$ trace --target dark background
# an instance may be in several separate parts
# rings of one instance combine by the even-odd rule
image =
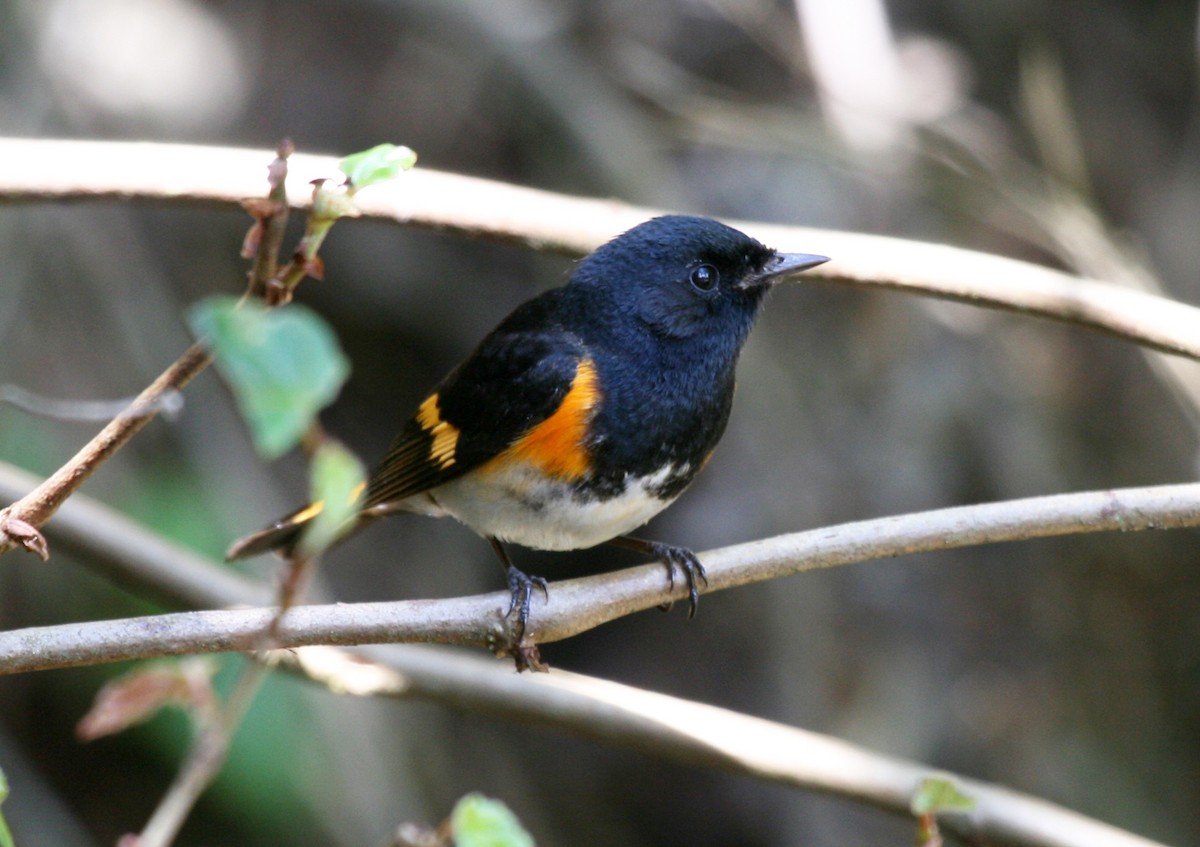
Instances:
[[[1196,123],[1196,4],[1179,2],[890,2],[878,44],[870,39],[869,4],[813,3],[803,38],[794,5],[767,0],[473,0],[469,2],[194,2],[190,0],[12,0],[0,4],[0,133],[23,136],[161,140],[268,148],[287,135],[305,152],[347,153],[389,140],[415,147],[424,166],[707,214],[897,235],[966,246],[1117,278],[1135,266],[1152,270],[1172,297],[1199,302],[1200,143]],[[816,572],[704,598],[698,618],[641,613],[543,651],[550,664],[749,712],[1028,791],[1172,844],[1200,843],[1200,596],[1194,532],[1081,537],[950,552]],[[743,356],[734,416],[724,443],[698,484],[647,533],[698,550],[844,521],[1026,495],[1191,480],[1197,467],[1194,419],[1133,346],[1065,326],[878,292],[803,285],[776,292]],[[505,800],[543,845],[875,845],[911,843],[912,824],[842,801],[658,762],[649,756],[419,703],[355,701],[279,675],[254,705],[226,771],[187,824],[180,845],[380,844],[401,820],[436,822],[470,789]],[[244,214],[159,205],[0,206],[0,381],[55,398],[86,400],[133,395],[186,347],[181,313],[202,296],[241,290]],[[569,260],[376,223],[343,222],[327,243],[325,282],[305,284],[300,298],[335,324],[355,371],[323,422],[371,462],[428,387],[518,302],[565,279]],[[99,685],[121,667],[7,677],[0,686],[0,764],[13,786],[5,810],[23,847],[104,844],[140,826],[174,774],[187,738],[184,718],[170,713],[119,737],[81,746],[71,732]],[[189,387],[181,417],[152,424],[83,490],[215,558],[231,540],[300,502],[305,489],[303,461],[260,462],[215,373]],[[488,546],[454,523],[407,517],[378,526],[328,557],[323,575],[329,595],[345,601],[471,594],[502,585]],[[0,623],[6,628],[148,613],[156,609],[61,554],[46,565],[16,554],[0,562]],[[99,425],[46,420],[0,404],[0,457],[40,473],[58,467]],[[614,566],[612,552],[517,556],[522,567],[555,579]],[[832,45],[841,65],[817,71],[811,44]],[[839,29],[819,15],[837,8],[849,17]]]

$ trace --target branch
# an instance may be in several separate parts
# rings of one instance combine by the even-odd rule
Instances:
[[[22,545],[45,560],[49,555],[44,539],[37,529],[49,519],[67,498],[83,484],[98,467],[126,443],[160,411],[164,395],[182,389],[212,361],[203,345],[195,344],[157,378],[119,415],[111,421],[64,465],[26,495],[0,512],[0,555],[18,545]]]
[[[127,836],[118,842],[118,847],[170,847],[200,797],[218,775],[226,761],[233,737],[270,670],[270,666],[261,662],[248,662],[241,671],[230,695],[207,724],[201,727],[181,768],[140,833],[135,836]]]
[[[886,288],[1041,316],[1102,331],[1154,349],[1200,360],[1200,309],[1146,293],[1086,279],[1025,262],[942,245],[871,235],[730,221],[779,249],[822,253],[835,259],[805,276],[848,285]],[[11,201],[125,199],[186,201],[230,206],[260,193],[262,168],[270,153],[259,150],[125,142],[56,141],[0,138],[0,197]],[[659,211],[609,200],[583,198],[420,168],[397,180],[360,193],[355,201],[365,216],[443,231],[518,243],[543,250],[579,255]],[[295,153],[289,160],[289,196],[298,208],[309,203],[308,181],[337,174],[336,158]]]
[[[944,246],[848,233],[737,223],[783,249],[818,249],[840,258],[815,273],[830,281],[892,288],[1039,315],[1094,328],[1158,350],[1200,359],[1200,309],[1137,291],[1082,279],[1022,262]],[[258,194],[264,152],[260,151],[142,143],[0,139],[0,197],[15,200],[126,198],[167,199],[234,204]],[[582,253],[656,211],[603,200],[586,199],[420,169],[393,183],[363,193],[356,202],[365,214],[459,233],[518,241],[542,249]],[[155,414],[163,393],[183,386],[210,361],[202,349],[193,347],[70,461],[35,490],[0,513],[0,554],[19,543],[46,559],[47,551],[39,528],[109,455],[116,451]],[[311,181],[337,172],[337,161],[329,157],[293,155],[287,179],[299,188]],[[290,196],[309,198],[310,192],[297,190]]]
[[[426,699],[452,708],[501,719],[528,722],[693,765],[710,766],[759,779],[855,799],[906,816],[914,787],[934,770],[921,764],[885,757],[840,740],[726,710],[563,671],[518,677],[507,667],[476,657],[418,645],[372,645],[358,650],[370,663],[332,647],[305,647],[284,655],[286,665],[339,692]],[[52,527],[55,543],[75,546],[109,562],[106,569],[120,578],[135,579],[190,605],[205,606],[261,602],[268,589],[229,575],[228,570],[159,538],[85,496],[75,497],[64,506]],[[965,834],[1008,838],[1038,847],[1154,847],[1152,842],[1026,795],[954,775],[949,777],[978,803],[971,814],[947,821],[947,826]],[[0,500],[31,487],[29,474],[0,464]]]
[[[66,549],[84,553],[89,566],[118,583],[136,586],[139,594],[189,608],[208,608],[244,605],[259,606],[272,602],[275,594],[270,588],[240,575],[229,567],[220,566],[198,554],[146,529],[122,513],[82,494],[68,500],[58,512],[50,536]],[[38,485],[41,478],[0,461],[0,503],[14,500]]]
[[[970,813],[945,819],[946,828],[986,841],[999,840],[1050,847],[1150,847],[1154,842],[1033,797],[992,784],[942,772],[922,764],[885,756],[841,740],[720,708],[602,680],[557,671],[547,675],[532,675],[534,689],[526,699],[543,701],[536,706],[539,723],[568,728],[602,741],[617,740],[644,753],[859,800],[905,816],[920,781],[933,775],[948,778],[977,804]],[[507,675],[519,684],[532,677]]]
[[[973,545],[1080,533],[1193,527],[1200,525],[1200,483],[1058,495],[944,509],[859,522],[792,534],[711,551],[701,556],[708,574],[708,592],[826,567]],[[276,612],[270,608],[186,613],[35,628],[0,633],[0,674],[161,656],[250,649]],[[347,646],[374,643],[422,642],[491,647],[508,643],[505,612],[510,599],[506,591],[485,595],[448,599],[303,606],[290,609],[278,628],[278,647],[289,648],[318,644]],[[536,644],[567,638],[617,618],[687,596],[686,585],[668,591],[661,564],[651,564],[552,584],[547,602],[535,609],[526,632]]]
[[[907,817],[916,786],[928,776],[946,777],[977,804],[969,813],[947,817],[943,825],[969,838],[1044,847],[1163,847],[1155,842],[1034,797],[1002,787],[950,773],[919,763],[882,755],[849,742],[775,722],[618,683],[563,671],[517,676],[508,669],[445,650],[398,645],[372,646],[361,651],[377,663],[349,662],[343,652],[314,646],[295,651],[295,660],[311,678],[331,678],[350,693],[423,698],[476,714],[527,722],[693,766],[710,767],[779,784],[855,800]]]

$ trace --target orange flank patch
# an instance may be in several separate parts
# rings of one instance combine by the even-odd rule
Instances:
[[[589,420],[600,397],[599,384],[595,366],[589,359],[582,359],[579,364],[570,388],[556,411],[548,418],[531,429],[493,461],[493,464],[523,462],[533,465],[548,475],[569,480],[577,479],[589,471],[590,461],[585,445]]]
[[[422,429],[433,437],[429,458],[440,470],[444,470],[456,463],[455,453],[460,432],[457,428],[440,418],[440,411],[438,406],[439,396],[435,393],[426,399],[418,409],[417,420]]]

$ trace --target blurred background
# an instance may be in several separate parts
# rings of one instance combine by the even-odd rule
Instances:
[[[21,136],[156,140],[269,148],[286,135],[304,152],[348,153],[390,140],[418,150],[419,165],[710,215],[890,234],[977,248],[1164,291],[1200,303],[1200,135],[1196,119],[1197,9],[1195,2],[864,0],[326,0],[9,0],[0,3],[0,134]],[[705,597],[694,622],[680,612],[639,614],[542,651],[549,663],[816,730],[1029,792],[1172,844],[1200,843],[1200,595],[1194,532],[1072,537],[843,567]],[[1193,480],[1197,466],[1193,368],[1176,370],[1173,384],[1134,347],[1066,326],[892,294],[802,284],[775,293],[743,357],[733,418],[723,445],[697,484],[646,533],[699,550],[843,521],[1028,495]],[[420,703],[352,700],[277,674],[252,708],[225,772],[187,824],[179,845],[383,844],[400,821],[437,822],[471,789],[505,800],[543,845],[875,845],[912,843],[912,823],[838,800],[663,763],[647,755]],[[244,213],[187,207],[109,203],[0,205],[0,383],[61,401],[132,396],[190,343],[180,315],[198,298],[242,289]],[[371,463],[427,389],[516,303],[565,279],[569,260],[372,222],[341,222],[325,247],[326,281],[305,283],[300,297],[335,325],[355,370],[323,422]],[[81,745],[72,732],[101,683],[125,668],[104,667],[7,677],[0,686],[0,763],[13,788],[4,809],[23,847],[106,844],[142,824],[174,774],[188,738],[185,718],[168,713],[125,735]],[[304,499],[304,461],[260,462],[217,375],[205,372],[187,391],[181,415],[153,423],[83,490],[209,556]],[[452,596],[502,587],[489,546],[452,522],[406,517],[378,525],[327,557],[322,590],[343,601]],[[0,562],[0,625],[9,628],[148,613],[158,608],[60,551],[48,565],[16,554]],[[0,404],[0,458],[43,474],[65,461],[100,424],[47,419]],[[517,551],[522,568],[557,580],[623,563],[609,551],[549,556]]]

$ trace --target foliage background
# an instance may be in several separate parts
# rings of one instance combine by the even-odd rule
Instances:
[[[901,121],[870,120],[869,102],[841,112],[815,81],[792,5],[768,0],[465,0],[461,2],[106,0],[0,1],[0,132],[21,136],[167,140],[265,147],[288,135],[305,151],[347,153],[388,139],[414,147],[425,166],[702,213],[904,235],[1069,266],[1073,258],[1046,234],[1079,223],[1058,201],[1068,188],[1107,223],[1120,250],[1150,262],[1173,297],[1200,302],[1200,149],[1197,122],[1195,3],[896,0],[886,6],[911,98],[890,101]],[[1200,842],[1200,585],[1195,578],[1195,533],[1053,540],[839,568],[704,598],[699,616],[640,614],[543,651],[553,664],[773,718],[1030,791],[1169,843]],[[652,525],[651,536],[701,549],[856,518],[1034,494],[1188,480],[1196,473],[1196,428],[1134,348],[1073,329],[883,293],[800,286],[776,293],[744,355],[734,416],[723,446],[691,493]],[[179,844],[376,844],[401,820],[437,821],[469,789],[505,799],[543,844],[843,845],[908,843],[912,825],[838,801],[658,762],[647,756],[414,703],[356,701],[278,677],[254,706],[226,773],[191,820]],[[239,290],[244,269],[235,252],[249,219],[213,209],[113,205],[0,207],[0,381],[55,398],[92,399],[132,395],[187,345],[182,312],[202,295]],[[567,260],[365,221],[339,224],[325,250],[327,282],[305,285],[301,298],[333,321],[356,369],[325,423],[370,461],[428,387],[516,303],[565,279]],[[106,844],[143,821],[175,770],[187,731],[173,714],[121,737],[80,746],[71,733],[98,685],[118,667],[8,677],[0,687],[0,760],[13,789],[5,808],[22,846]],[[214,373],[189,387],[182,416],[150,426],[84,490],[214,557],[235,537],[297,504],[306,484],[299,459],[262,465]],[[502,583],[488,546],[451,522],[404,518],[377,527],[328,557],[322,590],[342,601],[494,591]],[[155,608],[60,552],[48,566],[14,555],[0,567],[0,623],[4,628],[141,613]],[[97,424],[48,421],[0,404],[0,458],[46,473],[71,454]],[[521,556],[525,568],[557,579],[614,565],[614,552]],[[871,70],[876,59],[864,21],[852,21],[841,72]],[[1035,104],[1052,101],[1057,66],[1072,119],[1035,134]],[[1061,163],[1047,182],[1044,162],[1085,161],[1086,178]],[[833,39],[811,18],[807,38]]]

